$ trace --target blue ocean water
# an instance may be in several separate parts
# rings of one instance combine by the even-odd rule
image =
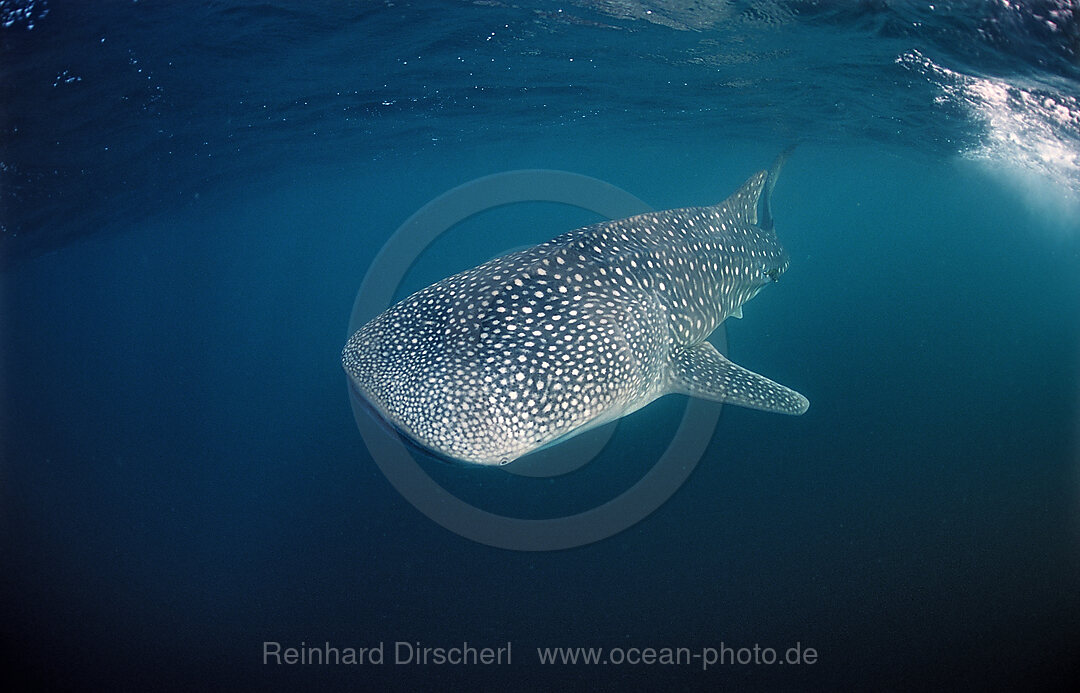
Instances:
[[[1080,166],[1080,16],[1072,2],[567,1],[563,2],[77,2],[0,0],[0,528],[0,634],[10,673],[31,688],[542,689],[858,689],[1067,688],[1080,677]],[[717,202],[791,143],[798,143],[774,191],[773,212],[792,267],[726,327],[732,360],[804,392],[812,408],[797,419],[726,407],[702,459],[674,496],[642,521],[604,540],[557,552],[510,551],[473,542],[434,523],[383,477],[354,421],[339,358],[357,289],[382,246],[411,215],[447,191],[493,173],[550,168],[605,180],[659,209]],[[648,472],[686,403],[674,395],[631,415],[598,460],[550,480],[420,462],[452,494],[495,513],[536,519],[583,511],[619,494]],[[509,250],[599,219],[591,211],[536,201],[489,210],[453,227],[414,263],[397,296]],[[814,664],[540,664],[537,648],[669,648],[789,648],[797,644],[819,654]],[[383,665],[264,664],[266,644],[386,648]],[[393,664],[397,641],[440,647],[513,645],[506,665]]]

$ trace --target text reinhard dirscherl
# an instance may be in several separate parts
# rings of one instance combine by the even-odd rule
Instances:
[[[455,665],[461,664],[474,665],[511,664],[511,643],[496,647],[477,647],[466,642],[451,646],[427,646],[421,643],[398,641],[388,648],[384,642],[368,647],[337,647],[328,642],[318,645],[309,645],[302,641],[298,646],[284,647],[280,642],[266,641],[263,645],[262,664],[319,665],[408,665],[412,664]],[[386,658],[389,651],[392,657]]]
[[[467,642],[446,646],[429,646],[419,642],[397,641],[390,645],[381,641],[369,647],[337,647],[328,642],[318,645],[308,645],[305,641],[289,647],[275,641],[264,641],[261,661],[266,665],[447,665],[512,665],[512,643],[508,641],[502,646],[476,646]],[[698,665],[703,671],[715,666],[792,664],[812,665],[818,662],[818,651],[799,642],[788,648],[763,647],[755,643],[752,647],[732,647],[721,642],[719,647],[622,647],[608,648],[586,647],[554,647],[536,648],[537,659],[540,665]]]

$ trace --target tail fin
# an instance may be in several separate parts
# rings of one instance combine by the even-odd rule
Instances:
[[[781,169],[796,145],[792,144],[777,156],[768,172],[763,192],[759,198],[758,225],[764,229],[771,231],[774,227],[774,221],[771,213],[770,204],[772,192]]]

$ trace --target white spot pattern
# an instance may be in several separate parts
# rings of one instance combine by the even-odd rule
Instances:
[[[625,415],[670,390],[674,353],[702,342],[721,321],[787,268],[788,260],[773,231],[757,227],[757,203],[768,176],[762,171],[720,205],[651,213],[576,229],[538,246],[508,254],[438,282],[406,298],[369,322],[350,338],[343,352],[343,364],[357,390],[389,421],[416,442],[438,454],[463,461],[494,465],[511,460],[579,429]]]

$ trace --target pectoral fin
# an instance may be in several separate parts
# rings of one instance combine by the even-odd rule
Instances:
[[[704,342],[696,346],[677,350],[672,356],[672,377],[671,390],[692,396],[777,413],[800,415],[807,411],[810,403],[804,396],[786,387],[733,363],[717,351],[711,343]]]

